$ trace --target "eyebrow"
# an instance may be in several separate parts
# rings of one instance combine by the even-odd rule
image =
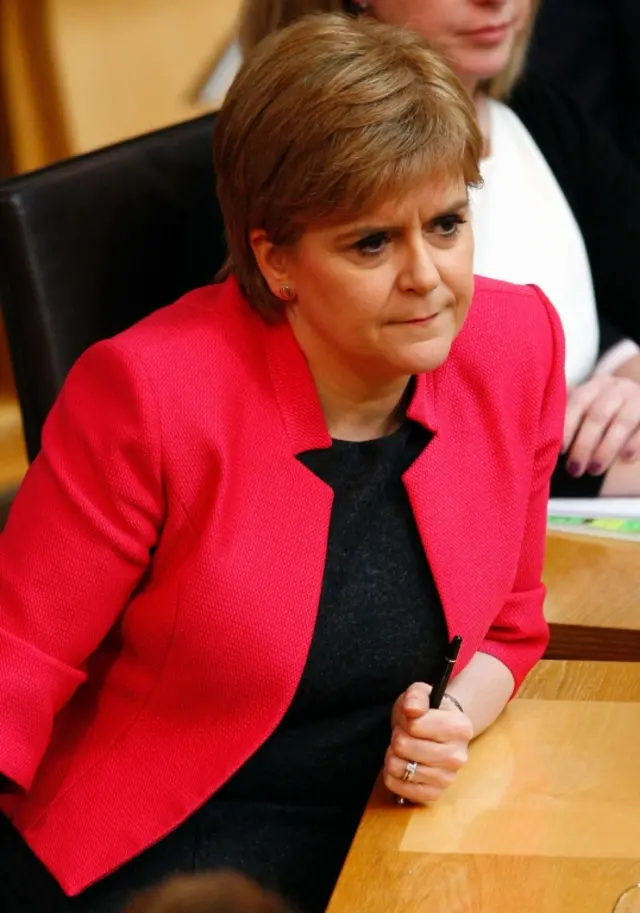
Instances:
[[[338,240],[343,241],[356,236],[363,237],[370,235],[383,234],[396,232],[400,226],[364,224],[354,223],[338,235]],[[454,202],[439,213],[434,214],[428,221],[430,223],[438,222],[438,220],[455,214],[469,206],[469,198],[468,195]]]

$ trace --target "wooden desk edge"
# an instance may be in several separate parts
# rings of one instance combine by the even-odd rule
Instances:
[[[544,658],[555,660],[582,660],[606,662],[640,662],[640,629],[635,629],[587,626],[571,624],[561,624],[550,622],[551,639]]]

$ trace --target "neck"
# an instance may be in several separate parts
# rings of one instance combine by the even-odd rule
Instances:
[[[315,385],[328,431],[332,438],[350,441],[362,441],[386,436],[396,430],[403,421],[406,408],[406,393],[411,376],[405,376],[383,379],[366,379],[364,375],[353,371],[315,337],[311,340],[307,331],[290,319],[293,332],[304,354]]]
[[[406,407],[405,396],[409,378],[404,378],[401,385],[397,383],[374,391],[358,388],[357,384],[349,385],[340,382],[342,378],[323,376],[322,372],[315,371],[311,364],[309,366],[316,386],[327,428],[332,438],[349,441],[363,441],[383,437],[392,433],[402,424]]]

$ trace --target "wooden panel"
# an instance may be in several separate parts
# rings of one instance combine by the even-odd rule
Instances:
[[[196,116],[205,110],[198,95],[214,65],[233,36],[241,0],[27,0],[0,0],[0,66],[2,89],[14,167],[17,173]]]
[[[197,98],[198,92],[216,60],[233,34],[240,0],[80,0],[48,0],[50,37],[61,89],[61,100],[67,120],[70,146],[74,152],[84,151],[195,116],[202,111]]]
[[[33,169],[70,154],[64,112],[59,94],[53,50],[47,36],[47,8],[45,0],[0,0],[0,70],[5,118],[10,138],[12,164],[17,172]]]
[[[17,488],[27,469],[28,464],[22,428],[21,416],[18,404],[14,397],[0,395],[0,502],[6,498],[6,492]]]

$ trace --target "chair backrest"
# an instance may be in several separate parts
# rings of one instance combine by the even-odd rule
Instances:
[[[211,147],[214,116],[208,116],[122,143],[0,184],[0,295],[23,418],[29,458],[33,458],[39,449],[41,427],[69,369],[81,353],[93,343],[118,332],[187,291],[211,281],[225,258],[224,230],[216,197]]]

